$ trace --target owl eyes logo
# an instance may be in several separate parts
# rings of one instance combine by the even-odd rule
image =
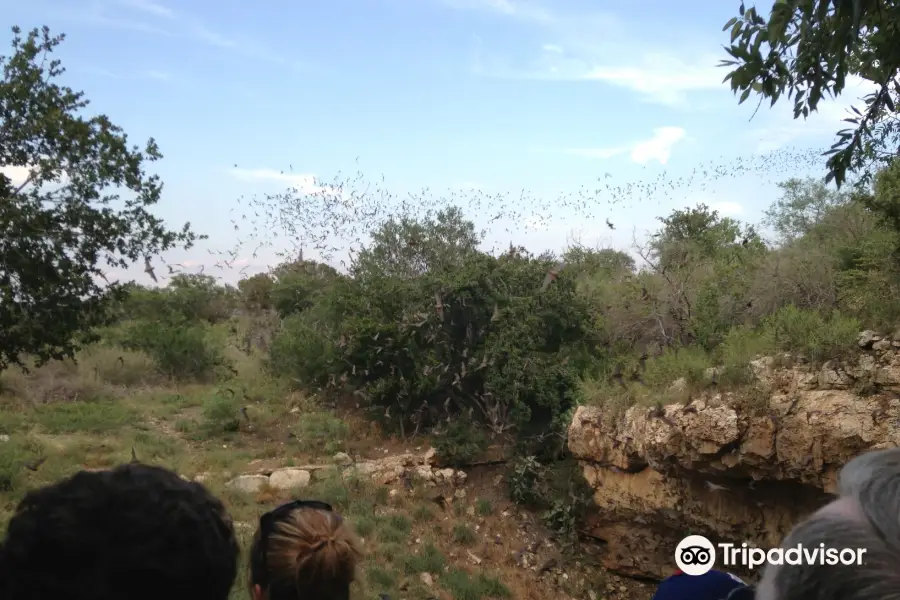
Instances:
[[[680,541],[675,551],[675,560],[678,567],[684,574],[696,576],[705,574],[711,570],[715,562],[715,547],[705,536],[691,535]]]

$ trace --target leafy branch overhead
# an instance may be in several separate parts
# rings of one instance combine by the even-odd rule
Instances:
[[[174,232],[148,210],[159,201],[163,184],[156,175],[147,175],[146,164],[162,158],[154,141],[150,138],[143,151],[128,144],[127,135],[104,115],[84,117],[88,103],[83,94],[54,82],[65,72],[60,62],[49,57],[65,37],[51,35],[47,27],[22,36],[20,28],[13,28],[12,55],[0,57],[3,73],[0,83],[0,165],[6,173],[23,174],[20,181],[0,172],[0,225],[5,233],[0,241],[0,331],[4,331],[0,349],[0,370],[10,364],[22,364],[22,355],[31,354],[40,362],[72,355],[87,331],[106,320],[105,301],[122,294],[122,286],[105,281],[104,268],[126,268],[139,261],[150,264],[150,258],[178,245],[190,246],[197,238],[187,225]]]
[[[897,78],[900,67],[900,46],[896,43],[900,32],[900,3],[892,0],[776,0],[768,19],[761,16],[755,7],[746,8],[742,2],[737,16],[728,21],[723,30],[730,31],[730,46],[725,48],[734,60],[723,60],[721,65],[732,68],[725,78],[742,103],[754,93],[774,104],[785,95],[794,102],[794,118],[805,117],[817,110],[821,99],[838,97],[853,77],[872,83],[875,91],[864,97],[865,110],[855,109],[844,121],[854,126],[837,132],[837,140],[828,152],[826,183],[833,180],[839,185],[844,183],[849,172],[859,173],[864,180],[870,180],[874,172],[897,156],[900,137],[896,115],[896,104],[900,98],[900,83]]]

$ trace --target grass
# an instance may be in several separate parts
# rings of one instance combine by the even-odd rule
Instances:
[[[268,489],[253,497],[233,492],[224,486],[231,477],[244,472],[311,463],[329,464],[334,453],[352,446],[353,452],[372,457],[381,455],[385,437],[367,423],[361,430],[354,420],[337,415],[312,400],[293,395],[285,384],[263,373],[259,358],[225,350],[237,373],[215,383],[173,380],[159,375],[147,355],[102,345],[80,355],[77,362],[52,363],[26,374],[8,370],[0,379],[0,432],[10,438],[0,444],[0,532],[25,491],[54,482],[85,468],[107,468],[130,461],[133,453],[140,461],[164,466],[190,478],[203,472],[205,485],[225,502],[236,524],[242,547],[246,548],[260,514],[291,497]],[[325,500],[342,513],[364,542],[365,556],[352,598],[369,599],[385,593],[392,598],[439,596],[439,587],[456,599],[508,597],[509,591],[498,576],[514,581],[532,576],[508,562],[514,546],[497,545],[475,550],[496,572],[470,571],[465,552],[480,538],[467,523],[473,510],[479,517],[485,536],[514,540],[519,531],[516,523],[496,517],[500,500],[480,493],[472,505],[461,499],[446,511],[431,500],[435,490],[419,486],[409,494],[390,495],[391,488],[332,468],[316,471],[303,496]],[[246,572],[241,568],[231,599],[246,599]],[[531,582],[516,585],[528,599],[538,588]],[[418,576],[428,572],[435,588],[427,588]]]
[[[464,523],[460,523],[454,526],[452,534],[452,538],[455,544],[467,547],[471,547],[477,540],[477,535],[471,527]]]

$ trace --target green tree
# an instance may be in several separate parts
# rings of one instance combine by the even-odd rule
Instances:
[[[162,158],[152,138],[143,152],[128,145],[127,135],[105,116],[83,117],[88,102],[82,93],[53,82],[65,72],[59,61],[48,57],[65,37],[51,36],[48,28],[32,31],[23,39],[20,28],[14,27],[11,55],[2,57],[3,79],[0,83],[0,165],[6,173],[24,173],[22,182],[0,172],[0,226],[4,232],[0,242],[0,323],[0,369],[15,364],[22,366],[24,355],[33,355],[40,362],[73,355],[78,346],[92,336],[91,329],[107,320],[106,300],[122,296],[123,286],[104,283],[102,267],[125,268],[142,259],[150,269],[150,258],[178,245],[190,247],[197,237],[186,224],[180,232],[173,231],[147,210],[160,199],[162,185],[157,176],[145,173],[147,163]],[[118,195],[124,187],[127,197]]]
[[[239,281],[238,287],[245,305],[252,310],[267,310],[272,307],[272,292],[274,285],[274,280],[272,276],[266,273],[259,273]]]
[[[784,94],[794,102],[794,118],[807,117],[824,97],[835,97],[842,93],[849,77],[857,77],[874,84],[877,90],[866,97],[864,111],[854,109],[855,115],[847,119],[855,128],[838,131],[837,140],[829,152],[827,182],[833,180],[840,186],[845,180],[848,171],[857,171],[868,181],[880,165],[897,157],[900,139],[895,104],[900,96],[897,74],[900,67],[900,46],[896,43],[900,32],[900,3],[893,0],[776,0],[768,19],[763,18],[755,7],[747,8],[741,3],[738,16],[729,20],[723,30],[730,30],[731,44],[726,49],[734,60],[723,61],[722,66],[734,67],[726,77],[735,93],[741,92],[741,104],[754,92],[774,105]]]
[[[360,252],[351,270],[355,276],[376,273],[386,276],[409,278],[417,277],[429,271],[459,264],[466,257],[477,250],[484,235],[476,231],[474,223],[466,220],[459,208],[449,207],[434,214],[430,213],[421,219],[403,218],[392,218],[383,223],[372,235],[372,245]]]
[[[280,315],[285,316],[304,311],[310,308],[327,293],[337,283],[342,280],[342,275],[329,265],[311,260],[304,260],[301,256],[298,260],[282,263],[273,269],[274,282],[270,293],[272,305]]]
[[[828,187],[824,182],[811,178],[806,179],[792,178],[777,185],[782,191],[782,196],[765,211],[765,223],[773,228],[783,243],[788,243],[812,232],[819,223],[838,206],[846,205],[850,200],[850,196],[846,193]]]

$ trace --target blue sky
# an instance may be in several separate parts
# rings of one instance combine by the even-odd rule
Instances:
[[[789,103],[761,109],[751,122],[755,102],[739,107],[717,66],[728,38],[721,26],[738,11],[739,0],[542,0],[272,0],[254,3],[239,0],[0,0],[5,20],[27,29],[45,24],[68,37],[59,50],[69,84],[86,92],[94,110],[106,113],[136,141],[155,136],[165,157],[157,169],[167,185],[159,213],[177,225],[188,220],[212,239],[201,249],[169,255],[170,262],[213,263],[205,249],[231,249],[236,241],[228,213],[240,196],[279,191],[290,184],[309,190],[315,177],[329,182],[338,172],[360,172],[399,195],[428,186],[438,199],[448,190],[478,189],[490,194],[528,190],[533,200],[525,210],[554,217],[538,226],[526,216],[489,234],[495,244],[522,243],[535,250],[560,249],[573,234],[586,243],[626,247],[672,209],[704,202],[729,215],[755,222],[778,195],[773,183],[793,175],[821,175],[824,161],[766,156],[767,152],[824,147],[830,143],[848,104],[866,90],[854,90],[806,122],[793,120]],[[583,188],[596,189],[631,182],[631,194],[615,203],[602,193],[578,211],[562,200]],[[690,185],[676,182],[704,164],[728,165],[738,157],[755,169],[723,178],[697,176]],[[256,271],[275,259],[271,252],[255,259],[243,254],[238,262]],[[481,224],[492,212],[484,207],[468,215]],[[662,182],[665,192],[645,192],[651,182]],[[607,217],[618,226],[613,232],[604,225]]]

